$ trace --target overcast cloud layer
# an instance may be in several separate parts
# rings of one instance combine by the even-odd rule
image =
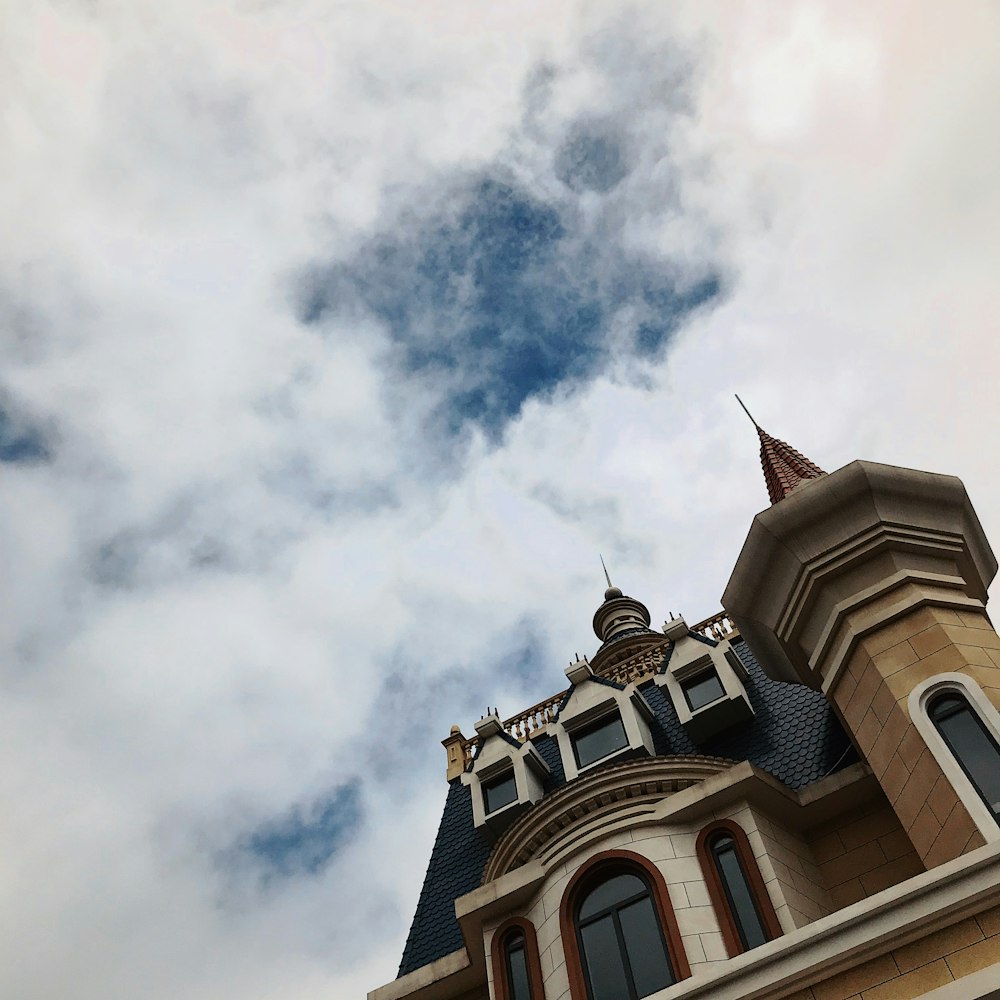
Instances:
[[[860,457],[961,475],[995,544],[1000,542],[1000,473],[996,472],[1000,198],[1000,13],[992,3],[669,4],[409,2],[17,2],[5,10],[0,59],[0,551],[4,561],[0,629],[0,997],[89,1000],[307,1000],[356,997],[394,977],[445,793],[442,739],[453,721],[470,728],[488,703],[507,715],[563,687],[565,662],[597,645],[588,624],[602,593],[601,551],[620,587],[648,603],[655,621],[680,610],[692,621],[714,613],[753,514],[767,503],[752,429],[731,398],[738,390],[764,426],[831,470]]]

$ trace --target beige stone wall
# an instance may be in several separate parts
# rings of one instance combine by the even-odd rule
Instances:
[[[728,958],[716,915],[709,898],[695,850],[698,831],[715,818],[732,818],[742,826],[756,849],[764,845],[751,810],[745,807],[737,811],[708,816],[698,823],[682,826],[648,826],[620,832],[589,845],[586,851],[556,866],[544,884],[538,898],[521,912],[536,928],[546,1000],[569,1000],[569,984],[560,932],[559,909],[567,884],[579,867],[595,854],[609,850],[629,850],[652,861],[664,876],[680,932],[683,947],[693,975]],[[490,925],[484,934],[487,957],[487,969],[491,968],[489,948],[493,930],[499,923]],[[776,907],[781,900],[769,886]],[[494,995],[492,978],[489,991]],[[777,878],[771,871],[772,882]]]
[[[678,924],[683,947],[694,977],[728,960],[720,927],[705,884],[695,847],[699,831],[716,819],[731,819],[745,831],[783,931],[788,934],[829,912],[833,909],[821,870],[806,839],[748,805],[736,803],[732,808],[710,812],[696,822],[683,825],[649,825],[621,831],[589,844],[586,850],[555,866],[534,901],[517,913],[531,921],[536,929],[546,1000],[569,1000],[569,983],[560,933],[559,909],[565,889],[578,868],[592,855],[609,850],[626,850],[640,854],[655,864],[664,877]],[[492,978],[490,942],[498,920],[484,928],[487,968]],[[495,995],[490,977],[490,996]]]
[[[984,844],[983,837],[909,716],[907,698],[917,684],[938,674],[957,673],[974,678],[994,704],[1000,706],[1000,639],[985,615],[934,607],[921,607],[860,640],[832,691],[833,702],[875,774],[916,851],[929,869]]]
[[[909,943],[784,998],[784,1000],[911,1000],[937,988],[1000,962],[1000,906],[961,921],[913,942]],[[1000,984],[1000,966],[998,966],[996,983]]]
[[[714,910],[711,905],[695,852],[695,842],[698,828],[653,826],[620,832],[589,845],[587,850],[556,867],[544,884],[538,898],[523,914],[536,928],[546,1000],[569,1000],[569,984],[560,932],[559,909],[567,884],[579,867],[595,854],[609,850],[629,850],[652,861],[664,876],[688,961],[694,974],[712,964],[728,959]],[[490,931],[486,936],[487,962],[489,968]]]
[[[569,881],[590,856],[608,850],[627,850],[646,857],[661,871],[668,888],[695,989],[699,978],[718,975],[728,960],[719,925],[705,886],[695,848],[698,832],[715,819],[730,819],[739,824],[746,833],[782,928],[788,935],[822,917],[920,873],[924,868],[890,806],[879,796],[821,826],[802,833],[785,828],[779,820],[742,801],[685,824],[649,824],[613,833],[556,863],[532,900],[515,913],[531,921],[536,930],[546,1000],[570,1000],[569,984],[560,928],[560,904]],[[894,948],[887,938],[885,953],[794,993],[793,1000],[906,1000],[1000,961],[1000,906]],[[505,913],[483,926],[490,996],[495,998],[490,947],[493,930],[512,913]],[[773,1000],[786,1000],[787,993],[776,990]]]
[[[783,930],[788,933],[828,914],[833,908],[830,895],[824,882],[812,848],[803,836],[757,810],[747,810],[751,816],[741,813],[733,817],[746,830],[759,868]]]
[[[895,812],[884,798],[880,797],[807,832],[805,839],[818,867],[820,884],[828,890],[831,909],[839,909],[903,881],[925,870]]]

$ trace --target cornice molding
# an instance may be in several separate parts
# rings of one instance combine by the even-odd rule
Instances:
[[[822,478],[808,481],[778,504],[756,515],[722,601],[765,669],[775,679],[805,683],[818,690],[829,691],[858,638],[925,604],[981,611],[998,565],[963,485],[957,478],[861,461],[856,461]]]
[[[698,755],[672,755],[630,761],[604,768],[593,774],[576,780],[551,793],[513,824],[498,841],[487,864],[482,880],[483,886],[520,867],[541,854],[550,855],[570,842],[583,844],[604,834],[609,823],[627,822],[633,825],[647,814],[652,814],[662,799],[736,766],[732,760]]]

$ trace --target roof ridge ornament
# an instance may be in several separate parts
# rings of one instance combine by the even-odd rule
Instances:
[[[755,427],[761,444],[760,457],[762,469],[772,506],[785,498],[798,486],[805,481],[818,478],[827,474],[810,460],[785,442],[770,435],[758,424],[738,395],[736,399]]]

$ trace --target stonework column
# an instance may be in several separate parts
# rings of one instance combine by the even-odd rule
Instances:
[[[778,679],[807,684],[826,693],[878,780],[925,865],[934,866],[984,843],[981,832],[910,717],[909,696],[917,684],[940,674],[963,674],[975,680],[995,706],[1000,707],[1000,639],[985,613],[986,590],[998,566],[961,481],[950,477],[858,461],[826,476],[801,483],[790,495],[756,517],[723,598],[723,604],[767,669]]]

